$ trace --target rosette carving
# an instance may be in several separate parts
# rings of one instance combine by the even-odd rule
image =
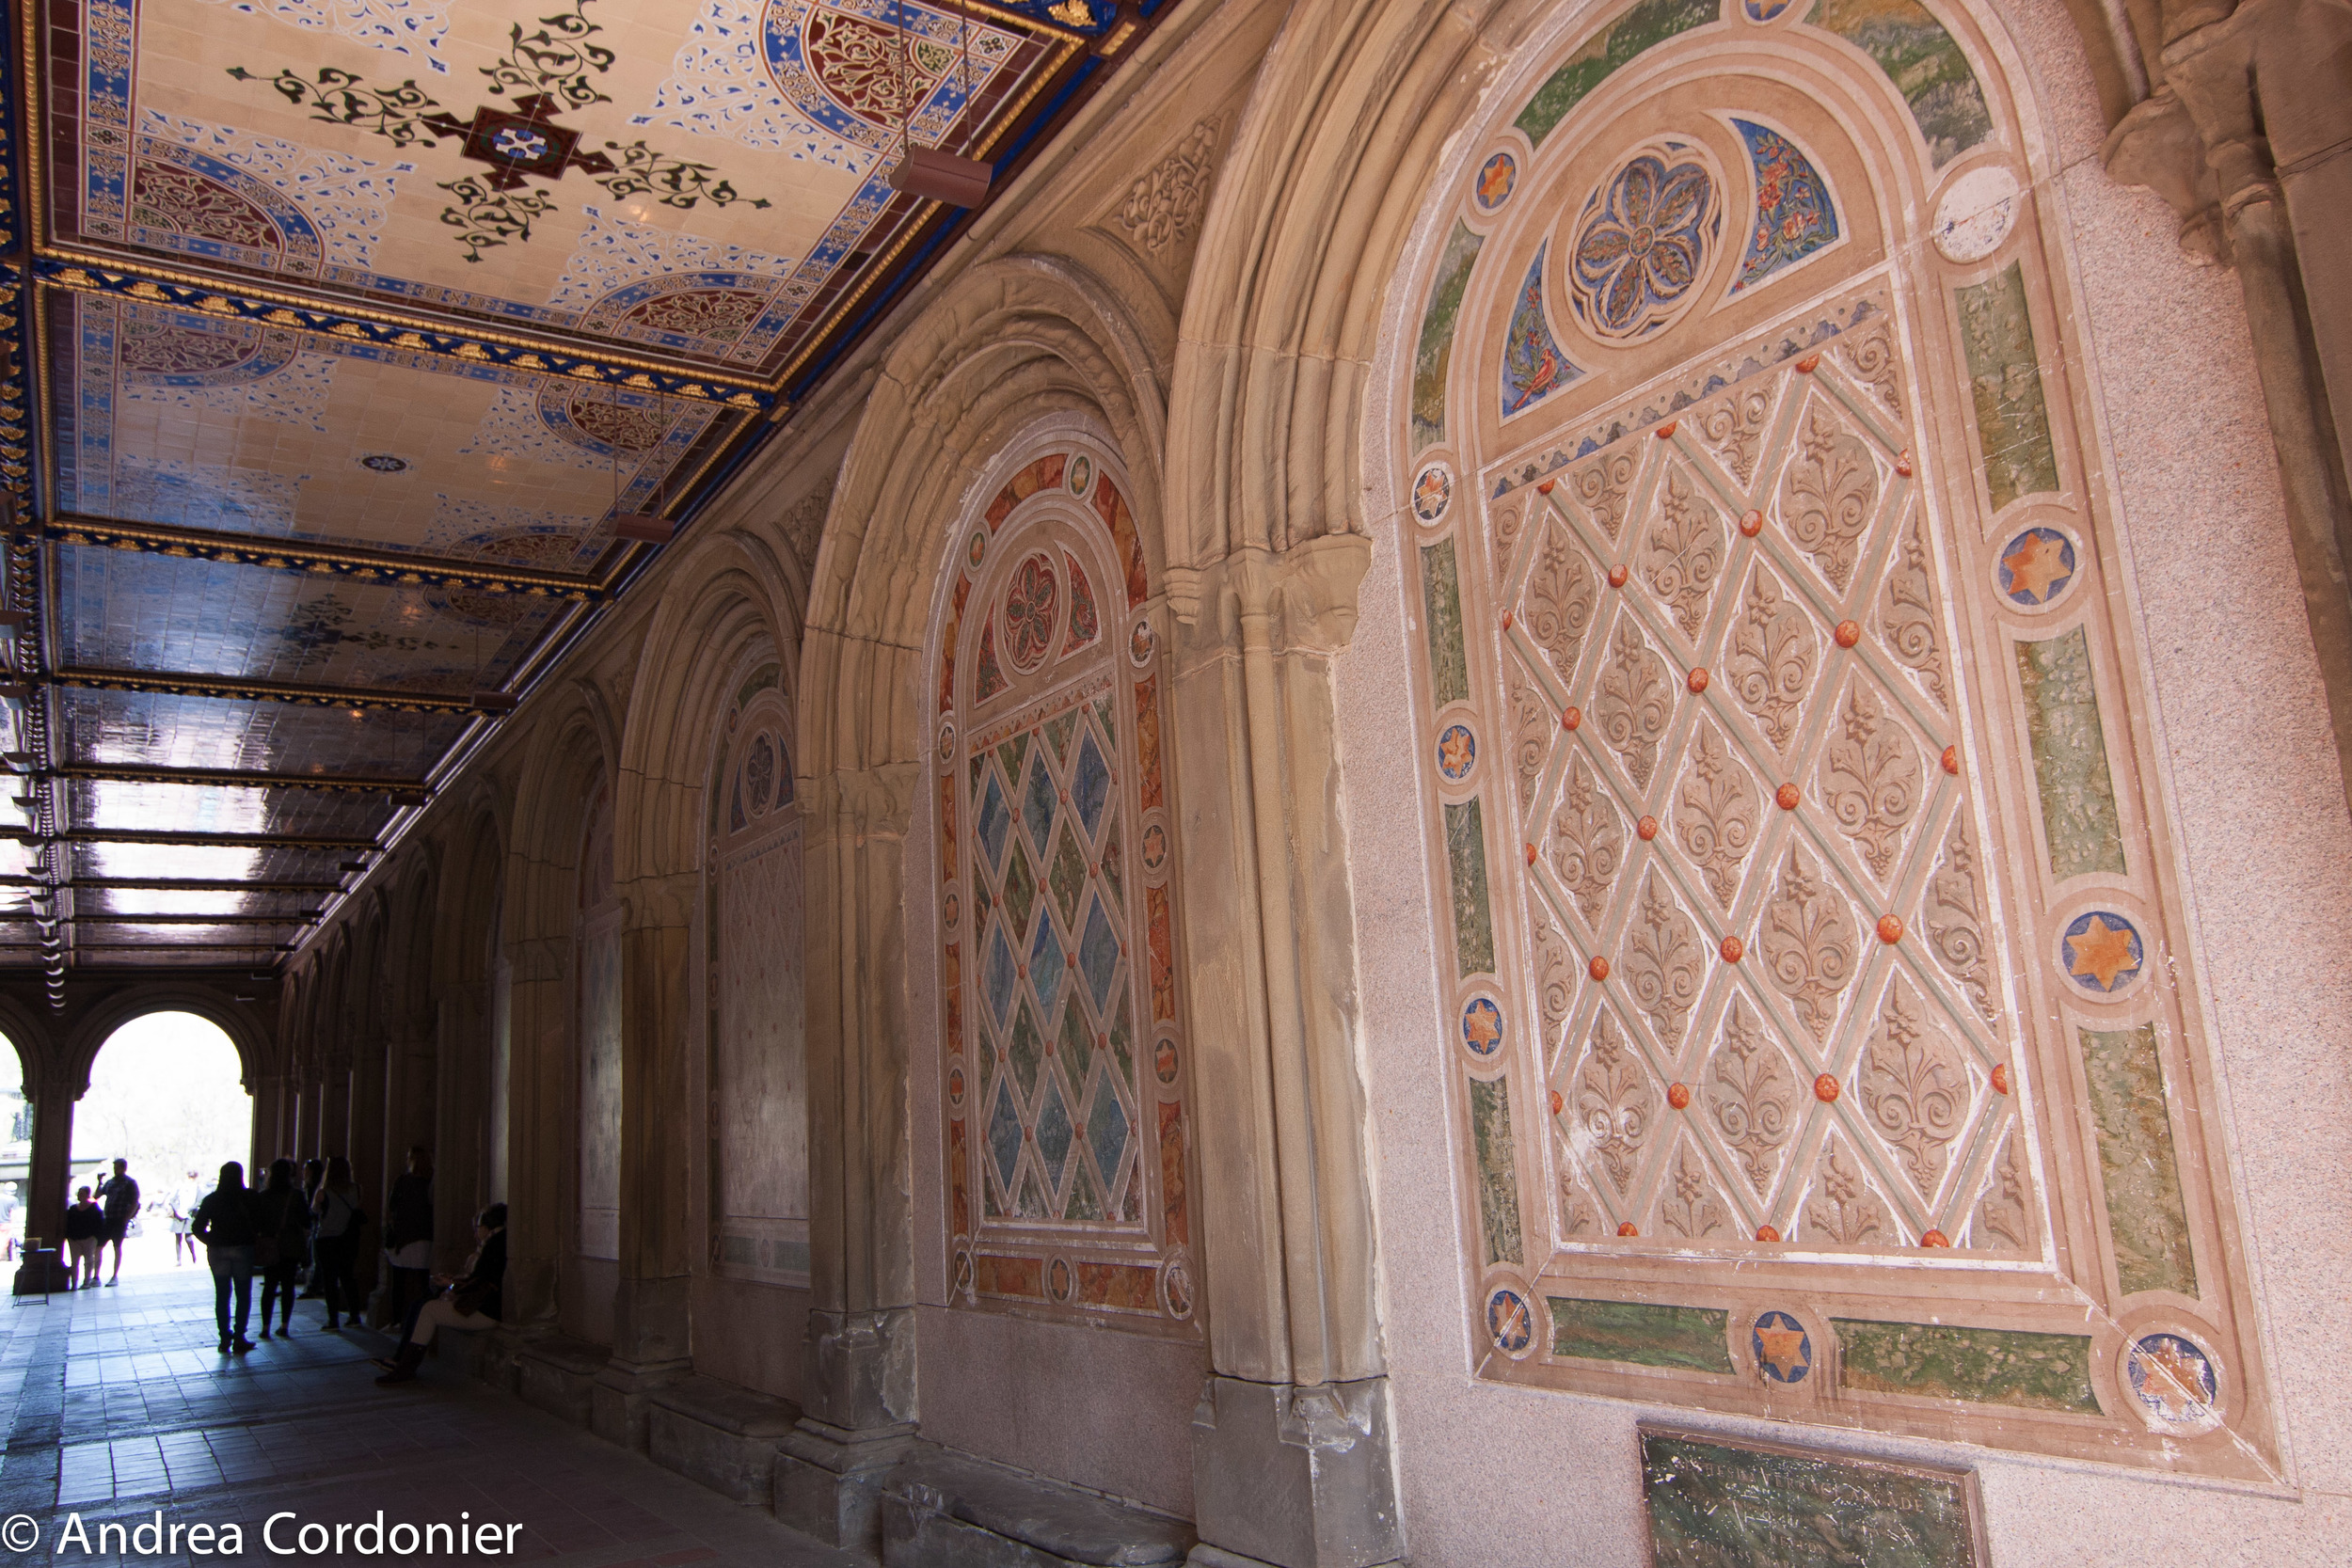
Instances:
[[[1879,490],[1879,474],[1866,443],[1847,431],[1818,403],[1807,409],[1796,453],[1783,475],[1780,496],[1781,517],[1791,538],[1841,592],[1849,583]]]
[[[1795,1075],[1744,1000],[1735,996],[1726,1016],[1722,1037],[1708,1069],[1708,1108],[1719,1134],[1740,1161],[1748,1179],[1759,1196],[1769,1189],[1780,1150],[1797,1126]]]
[[[1901,543],[1898,559],[1887,577],[1881,594],[1881,627],[1888,649],[1899,662],[1918,673],[1936,704],[1948,711],[1945,659],[1937,627],[1928,561],[1918,515],[1915,511]]]
[[[1916,997],[1899,977],[1889,988],[1859,1064],[1857,1089],[1872,1128],[1901,1154],[1907,1171],[1922,1196],[1932,1198],[1947,1168],[1951,1142],[1961,1132],[1974,1094],[1957,1051],[1944,1033],[1929,1024]]]
[[[1597,1015],[1587,1056],[1579,1070],[1574,1088],[1581,1153],[1597,1163],[1622,1197],[1629,1193],[1656,1114],[1656,1098],[1648,1076],[1605,1009]]]
[[[1692,420],[1700,438],[1729,468],[1743,487],[1753,481],[1760,442],[1773,403],[1769,387],[1750,387],[1736,390],[1698,412]]]
[[[1742,865],[1756,840],[1760,807],[1757,793],[1746,770],[1732,759],[1726,743],[1712,724],[1701,723],[1693,739],[1692,759],[1677,791],[1675,828],[1677,840],[1725,911],[1731,907],[1739,888]]]
[[[1602,668],[1593,713],[1604,740],[1618,755],[1638,786],[1646,787],[1656,766],[1658,745],[1673,712],[1673,687],[1663,659],[1651,649],[1630,615],[1620,619],[1613,640],[1612,660]]]
[[[1549,862],[1588,923],[1597,926],[1623,860],[1623,824],[1581,754],[1572,760],[1566,787],[1551,822]]]
[[[1823,800],[1841,831],[1859,847],[1872,873],[1884,881],[1892,868],[1903,830],[1917,811],[1921,794],[1921,766],[1917,751],[1906,731],[1887,719],[1880,696],[1859,681],[1850,688],[1838,732],[1825,750],[1819,776]]]
[[[1758,943],[1770,982],[1793,1004],[1802,1022],[1818,1041],[1826,1041],[1842,992],[1854,977],[1859,958],[1859,931],[1845,900],[1792,844],[1765,911]]]
[[[1802,1210],[1806,1241],[1831,1245],[1896,1244],[1897,1229],[1885,1205],[1863,1176],[1859,1165],[1835,1138],[1828,1141],[1817,1168],[1810,1194]]]
[[[1525,588],[1523,621],[1564,683],[1571,681],[1582,642],[1591,626],[1597,605],[1596,579],[1582,554],[1558,521],[1549,521],[1542,531],[1540,549]]]
[[[1705,618],[1707,604],[1724,562],[1726,536],[1715,510],[1696,496],[1688,475],[1678,467],[1668,472],[1659,513],[1646,536],[1644,562],[1645,581],[1670,609],[1686,637],[1696,640]]]
[[[1705,951],[1697,927],[1661,886],[1654,869],[1644,882],[1638,917],[1629,931],[1624,967],[1629,989],[1661,1040],[1670,1046],[1678,1043],[1691,1007],[1696,1000],[1704,972]]]
[[[1661,1210],[1661,1226],[1667,1234],[1692,1241],[1708,1238],[1730,1239],[1734,1229],[1729,1212],[1715,1192],[1703,1158],[1686,1138],[1678,1145]]]
[[[1936,869],[1930,881],[1924,901],[1922,924],[1937,963],[1961,985],[1973,1007],[1989,1022],[1996,1018],[1985,958],[1979,870],[1964,810],[1954,815]]]
[[[1744,604],[1737,623],[1726,667],[1737,698],[1778,751],[1785,754],[1792,742],[1802,704],[1813,687],[1820,646],[1812,620],[1771,573],[1758,566],[1751,577]]]
[[[1570,473],[1570,484],[1575,498],[1599,524],[1613,542],[1620,536],[1627,510],[1629,492],[1638,466],[1634,451],[1627,444],[1604,452]]]

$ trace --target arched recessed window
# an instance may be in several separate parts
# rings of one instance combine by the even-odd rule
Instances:
[[[808,1161],[801,818],[795,797],[791,710],[776,662],[760,664],[737,683],[723,721],[709,805],[706,931],[711,986],[707,1060],[707,1207],[709,1266],[730,1276],[797,1286],[808,1284]]]
[[[959,534],[935,631],[936,792],[951,1295],[959,1305],[1048,1307],[1189,1329],[1196,1306],[1184,1096],[1184,1031],[1177,994],[1168,776],[1160,743],[1165,687],[1126,476],[1105,447],[1062,436],[1009,453]]]
[[[1516,113],[1490,125],[1438,203],[1412,287],[1423,309],[1395,377],[1410,607],[1425,639],[1417,705],[1470,1275],[1483,1375],[1719,1409],[1867,1425],[2249,1478],[2272,1474],[2275,1438],[2224,1179],[2200,1111],[2205,1053],[2136,712],[2140,677],[2119,641],[2114,530],[2074,413],[2062,277],[2033,191],[2042,171],[1983,36],[1954,5],[1641,0],[1574,44],[1524,66]]]

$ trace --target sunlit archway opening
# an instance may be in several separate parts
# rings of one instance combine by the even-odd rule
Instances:
[[[242,1086],[242,1067],[234,1043],[216,1024],[187,1012],[159,1012],[141,1017],[119,1028],[101,1048],[91,1068],[89,1089],[75,1109],[69,1195],[85,1184],[96,1189],[112,1172],[112,1161],[123,1158],[139,1187],[140,1211],[123,1247],[123,1272],[145,1272],[174,1267],[172,1212],[191,1212],[196,1197],[210,1190],[224,1161],[248,1162],[251,1138],[251,1098]]]

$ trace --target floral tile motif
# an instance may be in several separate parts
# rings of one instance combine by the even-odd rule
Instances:
[[[1567,277],[1571,307],[1579,323],[1603,341],[1623,342],[1655,335],[1683,314],[1722,230],[1722,183],[1697,146],[1669,139],[1633,152],[1606,176],[1589,196],[1578,220],[1574,251]]]
[[[1747,148],[1755,183],[1754,222],[1733,291],[1740,292],[1826,247],[1838,238],[1840,230],[1835,200],[1825,179],[1797,147],[1780,133],[1750,120],[1735,118],[1732,122]]]

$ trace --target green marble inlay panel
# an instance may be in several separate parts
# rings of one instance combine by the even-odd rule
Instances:
[[[1815,24],[1849,40],[1875,60],[1906,101],[1929,148],[1932,164],[1938,168],[1988,138],[1994,128],[1985,97],[1958,42],[1917,0],[1823,0],[1810,20]]]
[[[1735,1373],[1726,1340],[1727,1312],[1718,1310],[1623,1302],[1549,1297],[1553,1327],[1552,1353],[1557,1355],[1727,1374]]]
[[[1642,52],[1666,39],[1719,19],[1720,9],[1716,0],[1642,0],[1613,23],[1598,31],[1534,92],[1514,123],[1538,147],[1559,121],[1607,77]]]
[[[1495,952],[1480,800],[1474,798],[1468,802],[1445,805],[1446,838],[1456,942],[1457,972],[1462,976],[1495,971]]]
[[[2058,880],[2093,873],[2126,874],[2125,855],[2086,633],[2079,626],[2055,639],[2015,644],[2029,741],[2054,878]]]
[[[1430,657],[1434,705],[1439,707],[1468,699],[1469,686],[1456,555],[1452,538],[1421,548],[1424,597],[1425,626]]]
[[[1478,1170],[1481,1217],[1486,1262],[1522,1262],[1521,1227],[1507,1080],[1484,1081],[1472,1079],[1470,1084],[1472,1130]]]
[[[1962,335],[1970,374],[1979,441],[1992,504],[1997,510],[2021,496],[2058,490],[2059,482],[2021,266],[2014,261],[1995,277],[1956,289]]]
[[[2105,1185],[2108,1220],[2122,1292],[2170,1290],[2193,1298],[2199,1295],[2194,1257],[2173,1145],[2155,1024],[2121,1031],[2079,1031]]]
[[[1833,1319],[1842,1355],[1841,1378],[1848,1388],[1918,1395],[2034,1408],[2099,1413],[2090,1381],[2090,1337],[1913,1323]]]
[[[1445,438],[1445,395],[1451,355],[1463,294],[1483,239],[1457,220],[1439,260],[1416,353],[1411,402],[1412,450],[1416,454]]]
[[[1781,1568],[1785,1565],[1871,1564],[1871,1568],[1973,1568],[1979,1561],[1969,1480],[1964,1473],[1856,1460],[1771,1445],[1732,1444],[1646,1431],[1642,1433],[1645,1500],[1649,1521],[1653,1568]]]

